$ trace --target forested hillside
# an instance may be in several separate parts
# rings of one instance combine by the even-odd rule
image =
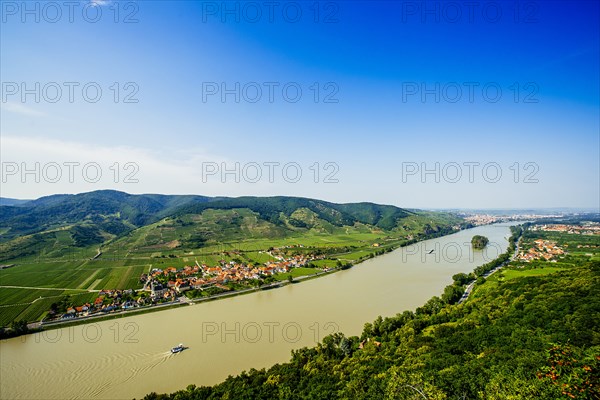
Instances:
[[[419,238],[432,234],[450,233],[453,227],[465,221],[450,214],[407,210],[393,206],[369,203],[337,204],[320,200],[292,197],[250,197],[230,198],[187,195],[166,195],[152,194],[134,195],[118,191],[104,190],[74,195],[55,195],[29,201],[17,206],[0,206],[0,262],[19,263],[25,258],[59,259],[73,253],[84,254],[86,258],[93,256],[99,248],[103,248],[121,238],[117,244],[120,250],[140,246],[140,242],[156,251],[158,247],[169,250],[175,242],[180,249],[191,250],[210,244],[243,240],[247,238],[281,238],[312,233],[376,232],[381,234],[393,231],[398,236],[414,235]]]

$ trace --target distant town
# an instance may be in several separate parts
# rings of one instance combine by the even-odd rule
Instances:
[[[591,222],[586,224],[578,225],[553,224],[534,226],[530,230],[534,231],[559,232],[572,234],[593,235],[600,235],[600,223]]]
[[[554,214],[550,215],[542,214],[525,214],[503,215],[481,214],[470,214],[464,216],[464,219],[475,226],[484,225],[501,222],[519,221],[536,220],[544,218],[560,218],[565,216],[562,214]]]

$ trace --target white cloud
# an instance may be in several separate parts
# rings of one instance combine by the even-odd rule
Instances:
[[[44,195],[56,193],[77,193],[108,188],[135,193],[200,193],[210,189],[201,185],[193,186],[194,182],[201,182],[201,160],[219,162],[224,161],[223,157],[208,155],[201,149],[188,149],[184,151],[160,153],[147,149],[116,145],[112,146],[101,146],[78,142],[29,137],[10,136],[3,134],[0,138],[0,156],[2,163],[2,197],[34,198]]]
[[[43,117],[48,115],[43,112],[35,110],[20,103],[11,102],[7,102],[0,105],[2,111],[19,114],[26,116],[33,117]]]

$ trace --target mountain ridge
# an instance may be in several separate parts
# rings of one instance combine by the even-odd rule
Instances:
[[[252,239],[273,239],[308,234],[330,234],[348,232],[377,232],[402,237],[420,233],[430,234],[460,223],[461,219],[451,214],[408,210],[399,207],[368,202],[338,204],[322,200],[288,196],[270,196],[212,197],[196,195],[131,194],[109,189],[70,195],[60,194],[42,197],[18,206],[0,206],[0,248],[3,254],[0,260],[7,261],[34,254],[62,257],[67,249],[93,249],[117,242],[125,248],[138,248],[142,242],[145,248],[167,248],[176,245],[181,249],[192,249],[225,242]]]

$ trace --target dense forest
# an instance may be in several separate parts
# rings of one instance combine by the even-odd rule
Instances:
[[[480,267],[474,275],[479,276],[481,289],[465,303],[454,304],[451,298],[435,297],[414,312],[407,311],[390,318],[381,318],[366,324],[360,337],[345,337],[341,332],[328,336],[315,348],[303,348],[293,352],[290,362],[259,370],[250,370],[212,387],[190,387],[172,394],[148,394],[145,400],[242,399],[559,399],[600,399],[600,262],[594,258],[582,258],[573,264],[573,256],[558,272],[527,276],[527,267],[510,268],[524,276],[512,279],[494,277],[495,282],[484,282],[480,275],[499,263],[508,261],[508,255],[502,255],[502,260]],[[455,285],[461,287],[470,279],[468,275],[455,276]],[[514,230],[512,239],[521,232]]]

